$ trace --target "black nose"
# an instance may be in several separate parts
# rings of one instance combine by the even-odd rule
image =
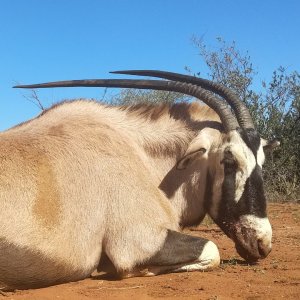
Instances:
[[[270,245],[264,245],[262,240],[258,240],[258,245],[257,243],[258,249],[258,251],[261,257],[262,258],[263,258],[267,257],[270,252],[271,252],[272,248]]]
[[[255,251],[254,252],[252,248],[251,251],[243,246],[237,243],[236,243],[235,247],[239,255],[243,258],[249,263],[253,263],[257,262],[260,257],[260,256],[257,250]]]
[[[269,245],[265,245],[262,240],[254,240],[256,241],[252,241],[252,243],[242,243],[238,242],[235,244],[238,254],[248,262],[250,263],[254,263],[260,259],[267,257],[271,250],[271,246]]]

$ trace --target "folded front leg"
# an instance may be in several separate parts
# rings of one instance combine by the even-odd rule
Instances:
[[[147,263],[140,266],[129,272],[124,272],[120,275],[124,278],[139,276],[153,276],[159,274],[172,272],[195,271],[200,271],[209,270],[220,265],[220,255],[217,246],[212,242],[206,239],[201,238],[174,231],[169,230],[165,241],[162,247]]]

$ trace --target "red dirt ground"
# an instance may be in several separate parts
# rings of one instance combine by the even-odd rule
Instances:
[[[190,230],[190,234],[209,238],[217,244],[221,253],[222,263],[220,267],[210,272],[200,272],[169,274],[145,278],[134,278],[122,280],[114,280],[99,276],[95,279],[90,278],[82,281],[69,283],[42,289],[21,291],[0,294],[0,299],[41,299],[45,300],[60,299],[69,299],[73,300],[82,299],[142,299],[140,300],[161,298],[168,299],[209,299],[213,300],[234,299],[300,299],[300,204],[269,204],[269,217],[273,227],[273,249],[270,255],[264,260],[255,265],[250,266],[243,263],[236,253],[232,242],[214,225],[207,226],[203,225]]]

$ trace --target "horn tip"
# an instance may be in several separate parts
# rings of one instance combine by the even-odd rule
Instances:
[[[108,73],[115,74],[128,74],[126,73],[131,72],[134,70],[119,70],[115,71],[111,71]]]

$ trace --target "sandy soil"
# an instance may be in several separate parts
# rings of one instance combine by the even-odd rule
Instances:
[[[218,245],[222,259],[222,264],[218,269],[208,272],[202,272],[167,274],[154,277],[142,278],[134,278],[122,280],[115,280],[101,275],[81,281],[35,290],[17,291],[13,293],[6,293],[0,294],[0,299],[52,299],[130,299],[155,299],[159,298],[172,299],[250,299],[300,299],[300,204],[270,204],[269,209],[269,215],[273,228],[273,250],[268,258],[255,265],[250,266],[244,263],[235,252],[233,244],[215,225],[203,225],[190,230],[190,234],[209,238]]]

